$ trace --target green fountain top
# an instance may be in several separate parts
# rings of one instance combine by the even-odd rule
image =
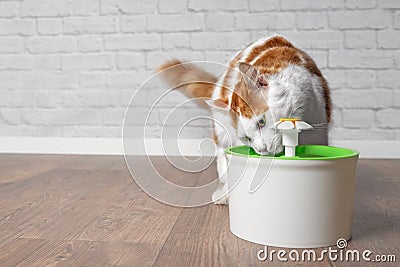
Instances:
[[[313,145],[301,145],[296,147],[296,156],[292,157],[286,157],[283,152],[275,155],[276,156],[265,156],[257,154],[251,147],[246,146],[242,146],[230,147],[224,150],[226,153],[232,155],[245,157],[256,158],[265,158],[281,160],[328,160],[355,157],[359,155],[359,152],[350,149],[331,146]]]

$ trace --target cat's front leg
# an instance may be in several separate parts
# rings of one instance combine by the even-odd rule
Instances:
[[[227,169],[227,161],[225,153],[223,148],[218,148],[217,151],[217,169],[219,180],[219,186],[213,194],[212,197],[212,201],[216,204],[227,205],[228,203],[228,196]]]

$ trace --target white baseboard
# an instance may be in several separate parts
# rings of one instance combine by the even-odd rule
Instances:
[[[124,151],[122,138],[73,138],[31,137],[0,137],[0,153],[15,153],[38,154],[71,154],[94,155],[123,155]],[[140,155],[162,155],[166,154],[171,155],[199,156],[201,154],[204,156],[213,156],[215,151],[212,142],[203,142],[197,139],[181,139],[177,148],[175,140],[146,139],[146,150],[144,147],[142,139],[131,139],[131,146],[136,148],[129,154]],[[331,142],[332,145],[354,149],[360,151],[360,158],[400,159],[400,140],[397,141],[393,140],[389,141],[375,140],[371,141],[357,140],[335,140]],[[201,143],[201,149],[198,148]]]

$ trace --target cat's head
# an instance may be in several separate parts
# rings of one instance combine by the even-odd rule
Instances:
[[[275,129],[275,123],[282,117],[287,117],[297,115],[294,111],[295,107],[301,100],[302,96],[297,97],[294,102],[292,92],[300,91],[294,88],[306,86],[310,86],[310,79],[306,78],[311,74],[305,68],[296,65],[290,64],[281,69],[276,69],[273,71],[263,71],[263,68],[246,63],[241,62],[237,64],[241,77],[235,87],[231,89],[233,92],[229,105],[217,100],[215,102],[219,109],[229,113],[234,128],[235,128],[237,136],[243,143],[251,147],[258,153],[262,155],[276,154],[283,151],[282,138],[281,134]]]
[[[245,144],[252,147],[256,152],[262,155],[274,154],[279,153],[283,150],[281,134],[274,128],[276,117],[275,119],[268,103],[268,95],[272,80],[267,73],[263,73],[253,65],[241,61],[238,65],[242,78],[235,89],[230,106],[230,116],[237,133],[237,137]]]

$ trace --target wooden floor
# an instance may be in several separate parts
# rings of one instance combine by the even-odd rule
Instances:
[[[179,208],[166,205],[154,200],[141,191],[131,178],[123,158],[119,156],[74,156],[52,155],[25,155],[3,154],[0,158],[0,266],[188,266],[285,266],[289,265],[304,266],[396,266],[396,263],[355,263],[349,264],[337,261],[283,263],[276,259],[272,262],[257,260],[257,252],[262,246],[239,239],[229,232],[228,207],[212,205],[195,208]],[[353,238],[349,243],[348,249],[370,250],[375,254],[393,254],[400,263],[400,160],[360,160],[357,172],[356,198],[353,231]],[[203,177],[215,174],[214,164]],[[191,179],[199,179],[200,175],[184,177],[180,178]]]

